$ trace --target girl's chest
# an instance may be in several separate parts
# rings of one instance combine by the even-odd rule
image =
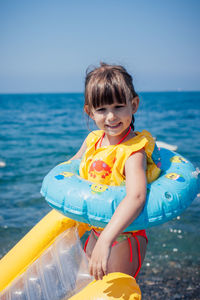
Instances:
[[[98,150],[92,149],[95,150],[90,152],[92,153],[88,153],[87,164],[88,179],[94,182],[96,182],[104,184],[111,184],[112,179],[113,175],[113,172],[116,173],[118,152],[117,149],[112,148],[110,149],[96,149]]]

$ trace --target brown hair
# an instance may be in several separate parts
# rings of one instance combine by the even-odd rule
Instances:
[[[103,105],[112,104],[115,102],[120,103],[126,103],[134,98],[138,96],[134,88],[131,75],[127,72],[125,68],[119,65],[109,65],[105,63],[100,63],[100,67],[95,68],[89,72],[88,69],[86,73],[85,86],[85,105],[90,113],[92,107],[96,108]]]

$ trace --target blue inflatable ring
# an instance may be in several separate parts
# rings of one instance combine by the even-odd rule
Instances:
[[[104,228],[111,218],[116,208],[125,196],[126,192],[125,186],[111,186],[95,184],[79,177],[79,170],[80,160],[72,160],[59,165],[50,171],[44,179],[41,190],[41,194],[45,197],[50,206],[58,210],[68,217],[78,221],[90,224],[96,227]],[[194,166],[182,156],[174,152],[161,148],[160,151],[162,166],[161,164],[162,171],[160,177],[155,181],[147,186],[147,197],[145,205],[141,213],[138,217],[125,231],[131,231],[143,229],[164,223],[179,215],[188,207],[195,197],[197,193],[197,177]]]

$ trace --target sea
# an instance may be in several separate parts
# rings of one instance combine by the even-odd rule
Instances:
[[[88,133],[95,128],[93,122],[88,119],[83,110],[84,94],[80,93],[67,93],[63,94],[0,94],[0,257],[4,256],[35,224],[51,210],[44,198],[39,194],[43,178],[55,165],[68,159],[76,153]],[[200,299],[200,195],[194,199],[191,205],[184,213],[167,223],[147,230],[149,240],[146,257],[140,275],[139,282],[144,299]],[[140,106],[135,118],[135,128],[138,132],[143,129],[149,130],[157,140],[177,146],[178,152],[193,163],[195,167],[200,169],[200,92],[140,92]]]

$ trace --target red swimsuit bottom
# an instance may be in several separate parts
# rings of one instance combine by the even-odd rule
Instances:
[[[137,245],[138,255],[138,268],[136,271],[136,272],[133,277],[136,278],[139,272],[140,272],[141,266],[141,259],[140,244],[137,236],[141,236],[145,238],[147,243],[148,243],[148,239],[146,234],[146,230],[138,230],[140,231],[132,232],[127,232],[121,235],[127,235],[127,239],[129,244],[130,250],[130,262],[132,262],[133,256],[133,251],[131,242],[130,237],[134,237],[136,241]],[[86,251],[87,245],[90,238],[91,234],[90,234],[85,243],[84,248],[85,253]],[[93,232],[95,237],[98,238],[100,234],[100,233],[93,229],[92,230]],[[117,241],[113,242],[112,247],[119,243],[119,241],[115,240]]]

